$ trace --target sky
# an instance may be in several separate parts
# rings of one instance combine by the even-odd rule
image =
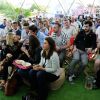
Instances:
[[[34,2],[34,1],[38,4],[40,5],[47,6],[47,4],[49,9],[49,13],[50,12],[54,13],[59,10],[60,11],[65,12],[63,11],[68,11],[68,8],[69,10],[71,3],[72,5],[73,0],[32,0],[25,0],[23,7],[24,8],[30,8],[31,6]],[[93,4],[93,2],[94,0],[75,0],[75,2],[71,8],[72,9],[76,8],[75,7],[79,5],[86,6],[88,4]],[[15,6],[21,7],[22,4],[24,0],[7,0],[9,2],[13,4]],[[95,0],[95,1],[94,5],[100,4],[100,0]],[[61,5],[62,3],[63,8],[63,10],[60,4],[59,5],[59,1],[60,1]],[[49,5],[48,4],[49,1],[50,2]],[[5,1],[6,1],[6,0],[3,0]]]

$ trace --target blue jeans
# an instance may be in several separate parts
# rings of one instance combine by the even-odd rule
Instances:
[[[61,52],[57,54],[59,54],[60,63],[60,67],[64,66],[63,65],[64,60],[66,56],[66,50],[64,49],[65,50],[61,50]]]
[[[25,80],[30,81],[29,78],[29,71],[32,69],[27,69],[25,70],[21,69],[17,69],[17,71],[23,79],[27,79]]]
[[[49,88],[48,90],[48,85],[49,83],[54,81],[58,79],[59,77],[50,73],[49,73],[45,71],[37,71],[32,69],[32,70],[29,71],[29,75],[31,82],[31,86],[35,85],[34,86],[37,91],[38,95],[38,100],[47,100],[48,92]]]
[[[88,57],[86,52],[84,51],[78,50],[74,52],[72,60],[69,67],[69,75],[71,75],[75,74],[74,69],[75,71],[75,67],[78,62],[81,62],[80,70],[81,69],[80,71],[83,71],[85,67],[88,63]]]

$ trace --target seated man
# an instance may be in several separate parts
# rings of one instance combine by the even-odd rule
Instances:
[[[5,29],[7,23],[7,19],[3,19],[3,22],[0,26],[1,29]]]
[[[18,22],[13,22],[12,25],[12,30],[13,34],[18,35],[21,39],[21,31],[18,25]]]
[[[95,82],[96,88],[100,88],[100,48],[99,46],[98,51],[99,51],[95,60],[94,67],[94,72],[96,81]]]
[[[96,47],[96,34],[91,30],[92,24],[90,21],[86,21],[84,24],[84,29],[81,31],[80,31],[76,37],[75,41],[74,42],[73,57],[73,58],[70,64],[69,69],[69,81],[73,81],[73,78],[75,74],[74,70],[75,68],[75,66],[80,60],[82,65],[81,66],[81,70],[79,71],[83,71],[85,67],[86,67],[88,63],[88,59],[87,52],[93,52]]]
[[[21,34],[21,40],[19,41],[23,42],[27,40],[25,39],[29,39],[29,24],[28,23],[24,23],[23,26],[23,28]]]
[[[97,47],[99,51],[99,55],[98,53],[97,57],[95,61],[94,68],[95,75],[100,69],[100,26],[98,26],[97,30],[96,28],[97,41]]]
[[[74,27],[70,25],[72,24],[71,23],[70,19],[66,19],[66,17],[63,22],[64,24],[63,28],[61,30],[61,34],[62,38],[61,36],[62,40],[62,45],[60,47],[61,52],[62,51],[60,55],[59,54],[60,61],[60,65],[62,68],[63,62],[65,60],[66,54],[66,48],[69,48],[70,45],[69,44],[70,38],[76,34],[76,31]],[[60,39],[59,40],[60,42]]]
[[[94,66],[94,70],[95,74],[100,70],[100,47],[99,49],[99,53],[96,58]]]
[[[6,35],[7,35],[5,31],[5,30],[0,28],[0,50],[2,47],[2,42],[3,44],[6,39]]]
[[[97,29],[96,29],[97,41],[98,46],[100,49],[100,27],[99,25]]]
[[[44,35],[48,36],[48,29],[45,27],[43,22],[41,21],[40,20],[38,27],[39,25],[39,31],[44,33]]]
[[[55,42],[58,55],[59,55],[60,61],[60,67],[62,67],[63,63],[63,59],[62,55],[65,55],[65,50],[61,49],[62,45],[62,40],[61,29],[61,25],[59,23],[55,23],[54,27],[54,31],[51,36]]]

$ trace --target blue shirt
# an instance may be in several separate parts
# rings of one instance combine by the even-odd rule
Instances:
[[[45,34],[47,37],[48,35],[48,29],[46,27],[44,32],[42,32],[42,29],[40,29],[40,33],[41,32]]]
[[[21,32],[21,40],[24,41],[28,36],[28,32],[27,34],[24,28]]]
[[[6,25],[2,24],[0,26],[1,29],[5,29]]]
[[[46,37],[46,35],[42,32],[38,31],[37,36],[38,40],[39,39],[41,47],[43,46],[44,41]]]

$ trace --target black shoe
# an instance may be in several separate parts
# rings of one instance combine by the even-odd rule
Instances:
[[[28,93],[24,96],[22,96],[22,100],[36,100],[36,96],[32,93]]]

